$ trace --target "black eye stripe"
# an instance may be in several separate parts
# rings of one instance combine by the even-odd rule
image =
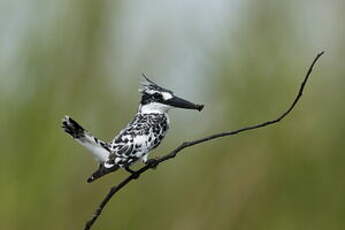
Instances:
[[[157,99],[161,99],[162,97],[162,95],[158,93],[154,93],[156,94],[153,94],[153,97]]]
[[[142,97],[141,104],[143,105],[153,102],[157,102],[162,103],[164,102],[163,95],[157,92],[156,92],[152,94],[146,93],[144,93]]]

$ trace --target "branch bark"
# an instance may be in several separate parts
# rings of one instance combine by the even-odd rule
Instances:
[[[145,172],[150,169],[156,168],[160,164],[166,161],[176,157],[179,152],[186,148],[199,144],[215,139],[223,137],[235,135],[243,132],[256,129],[265,127],[279,122],[283,119],[294,109],[296,105],[299,101],[302,96],[307,82],[312,72],[315,65],[324,52],[319,52],[309,67],[304,79],[301,84],[297,95],[294,99],[291,105],[280,116],[275,119],[254,125],[242,128],[237,130],[214,134],[203,138],[188,142],[183,143],[169,153],[160,157],[156,160],[152,161],[148,164],[143,167],[123,180],[118,184],[110,189],[108,193],[102,201],[93,216],[87,221],[85,225],[84,230],[89,230],[101,214],[103,210],[112,197],[123,188],[130,182],[136,179]]]

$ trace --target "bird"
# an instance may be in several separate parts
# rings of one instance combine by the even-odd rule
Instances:
[[[98,169],[86,180],[90,183],[107,174],[115,171],[121,168],[132,174],[136,172],[130,168],[134,163],[140,160],[145,164],[152,163],[157,159],[149,159],[149,152],[158,147],[166,135],[170,125],[168,111],[173,108],[178,108],[202,111],[205,105],[192,103],[175,95],[174,92],[159,85],[151,80],[143,73],[144,80],[139,90],[141,97],[138,110],[132,121],[127,124],[115,137],[111,142],[105,142],[94,136],[73,119],[66,115],[62,121],[62,127],[65,132],[69,134],[72,138],[91,152],[99,165]]]

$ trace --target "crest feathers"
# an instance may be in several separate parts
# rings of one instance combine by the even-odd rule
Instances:
[[[139,92],[143,93],[149,91],[155,91],[166,92],[170,92],[170,91],[160,86],[151,80],[149,79],[145,73],[142,74],[144,80],[145,81],[141,82],[141,86],[142,86],[139,90]]]

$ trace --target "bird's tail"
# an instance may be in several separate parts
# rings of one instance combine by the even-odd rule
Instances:
[[[102,141],[97,138],[93,136],[86,130],[74,120],[68,116],[65,116],[63,120],[62,121],[62,127],[66,133],[70,134],[76,141],[88,149],[94,156],[99,162],[103,162],[107,161],[110,153],[110,149],[108,144],[106,142]]]
[[[119,166],[117,165],[112,166],[111,168],[107,168],[102,164],[101,163],[99,169],[92,174],[87,180],[88,183],[91,183],[99,178],[104,176],[109,173],[113,172],[119,169]]]

